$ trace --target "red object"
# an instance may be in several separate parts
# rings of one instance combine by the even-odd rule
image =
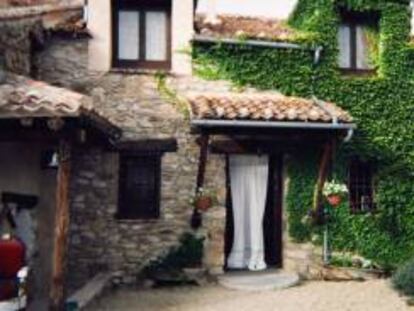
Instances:
[[[196,207],[199,211],[204,212],[211,208],[213,202],[212,201],[211,197],[205,197],[201,196],[203,197],[199,197],[196,202]]]
[[[340,195],[331,195],[327,197],[327,200],[331,206],[336,207],[340,204],[342,200]]]
[[[0,301],[3,300],[12,298],[16,295],[17,275],[18,271],[24,266],[25,250],[24,244],[20,241],[16,239],[11,239],[9,240],[0,240]]]

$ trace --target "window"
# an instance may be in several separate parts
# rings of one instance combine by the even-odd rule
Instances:
[[[338,31],[338,39],[339,55],[338,62],[339,68],[346,72],[346,71],[355,72],[371,72],[375,70],[375,59],[378,52],[379,41],[378,38],[378,28],[379,21],[378,14],[374,13],[365,13],[343,12],[341,14],[341,22]]]
[[[120,162],[120,180],[119,193],[118,218],[123,219],[154,219],[159,217],[160,213],[160,202],[161,158],[161,154],[145,154],[143,155],[121,155]]]
[[[113,1],[113,34],[114,66],[121,67],[131,67],[147,69],[169,69],[171,65],[171,24],[170,20],[171,6],[171,0],[145,0],[139,1],[127,0]]]
[[[350,207],[353,213],[367,212],[371,211],[375,209],[374,195],[373,178],[373,166],[371,163],[365,162],[356,158],[351,161],[349,168],[349,185]]]

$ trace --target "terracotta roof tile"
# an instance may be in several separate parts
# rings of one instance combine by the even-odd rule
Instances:
[[[93,101],[91,97],[66,89],[49,85],[43,82],[31,80],[21,76],[12,75],[8,75],[5,83],[0,85],[0,119],[39,118],[72,118],[83,117],[91,120],[93,124],[100,129],[111,135],[119,136],[121,133],[120,129],[116,126],[100,111],[94,108]]]
[[[225,93],[189,93],[185,96],[190,106],[194,120],[195,119],[250,120],[273,121],[288,121],[311,122],[332,122],[336,118],[338,122],[347,123],[352,122],[352,118],[348,113],[334,104],[315,100],[295,97],[289,97],[276,93],[239,93],[227,92]]]
[[[50,1],[44,1],[26,0],[21,2],[19,6],[0,5],[0,20],[4,20],[26,18],[28,17],[39,16],[50,13],[78,10],[83,9],[83,0]]]
[[[218,23],[209,23],[206,19],[204,15],[196,15],[196,28],[199,34],[219,38],[237,38],[256,39],[276,41],[292,41],[298,36],[298,32],[289,27],[284,21],[274,19],[247,17],[243,16],[221,15],[218,16]]]
[[[53,116],[66,117],[73,117],[80,116],[83,111],[92,111],[93,107],[91,99],[84,95],[65,89],[52,86],[43,82],[26,79],[27,78],[18,77],[0,86],[0,118],[25,117],[29,116],[34,117],[49,117]]]

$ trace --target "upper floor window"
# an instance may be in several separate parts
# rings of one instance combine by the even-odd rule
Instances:
[[[367,212],[371,211],[375,209],[374,190],[374,186],[373,177],[374,171],[372,163],[362,161],[358,158],[354,158],[350,163],[349,170],[349,185],[350,207],[352,212],[357,213],[363,212]]]
[[[129,67],[149,69],[169,69],[171,65],[171,0],[142,0],[140,1],[128,0],[113,1],[113,38],[114,66],[119,67]]]
[[[338,31],[338,39],[339,55],[338,62],[339,68],[345,71],[356,72],[371,72],[375,70],[379,44],[378,40],[379,20],[378,14],[374,13],[362,13],[350,12],[341,12],[341,22]]]

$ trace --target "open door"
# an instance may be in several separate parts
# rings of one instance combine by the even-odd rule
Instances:
[[[265,261],[269,269],[270,268],[282,268],[283,246],[282,239],[282,213],[283,191],[283,178],[282,173],[283,163],[282,156],[271,155],[269,158],[269,177],[265,213],[263,221],[263,230],[265,250]],[[234,237],[234,231],[233,210],[231,192],[229,161],[227,156],[226,163],[226,180],[227,190],[226,211],[227,209],[226,218],[225,246],[226,266],[227,264],[227,259],[232,249]]]

